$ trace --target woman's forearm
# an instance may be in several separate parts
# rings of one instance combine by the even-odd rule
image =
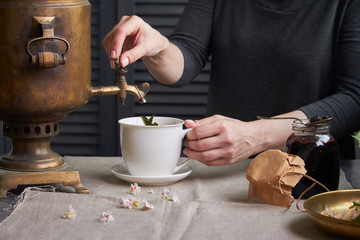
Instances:
[[[287,139],[292,133],[292,127],[293,119],[287,119],[285,120],[259,120],[259,123],[261,123],[262,133],[265,141],[265,145],[263,147],[262,151],[268,149],[278,149],[285,150],[285,144]],[[283,114],[282,114],[275,117],[295,117],[301,119],[306,119],[307,117],[302,111],[298,110]]]
[[[144,56],[142,59],[144,63],[153,77],[159,82],[165,85],[170,85],[175,83],[179,80],[182,75],[184,67],[184,59],[183,55],[178,47],[172,43],[167,40],[166,47],[162,51],[157,54],[153,56]]]

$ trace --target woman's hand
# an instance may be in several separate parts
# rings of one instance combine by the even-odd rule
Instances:
[[[110,60],[112,68],[115,68],[114,61],[120,57],[120,63],[122,67],[126,66],[145,56],[154,56],[166,48],[169,43],[168,39],[162,35],[156,30],[154,29],[140,18],[136,16],[123,16],[117,25],[107,34],[102,43]]]
[[[187,128],[194,128],[189,132],[187,134],[187,139],[185,143],[186,147],[183,152],[190,158],[197,160],[207,165],[213,166],[230,164],[241,161],[261,151],[266,145],[261,135],[262,132],[260,124],[256,123],[258,121],[250,122],[245,122],[238,120],[218,115],[214,115],[214,116],[200,120],[195,121],[189,120],[184,121]]]
[[[259,120],[248,122],[244,122],[239,120],[217,115],[200,120],[195,121],[189,120],[185,120],[185,127],[194,129],[187,133],[187,139],[185,143],[186,147],[183,153],[192,159],[198,160],[206,165],[213,166],[230,164],[244,160],[251,156],[263,151],[270,149],[277,149],[284,150],[286,141],[292,132],[292,124],[293,120],[289,119],[281,120]],[[296,117],[302,119],[307,118],[305,114],[299,110],[289,112],[275,117]]]

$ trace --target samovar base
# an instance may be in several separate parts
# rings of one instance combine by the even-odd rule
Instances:
[[[60,133],[59,122],[55,121],[54,122],[32,123],[17,123],[5,121],[3,123],[3,135],[10,138],[12,142],[12,148],[10,152],[0,157],[0,168],[15,171],[44,171],[55,170],[62,167],[65,163],[62,157],[51,149],[51,139]]]
[[[88,194],[91,192],[81,184],[78,170],[70,164],[66,163],[63,166],[55,170],[50,171],[38,172],[29,172],[15,171],[0,169],[0,201],[5,197],[7,191],[12,189],[16,189],[20,185],[27,185],[50,184],[62,184],[65,186],[70,186],[74,188],[77,193],[84,194]]]

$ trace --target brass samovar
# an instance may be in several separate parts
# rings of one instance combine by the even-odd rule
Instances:
[[[113,86],[91,88],[91,4],[86,0],[0,0],[0,118],[3,122],[3,135],[12,139],[12,151],[0,157],[0,198],[4,197],[7,191],[21,185],[61,183],[74,187],[78,193],[90,193],[81,185],[78,171],[64,160],[60,155],[52,151],[50,145],[50,140],[60,132],[59,121],[67,116],[71,112],[86,104],[91,96],[97,96],[118,94],[123,104],[127,93],[135,95],[141,103],[145,102],[144,97],[149,89],[149,85],[144,83],[141,90],[134,86],[127,85],[125,76],[126,70],[120,67],[116,69],[118,75],[117,84]]]

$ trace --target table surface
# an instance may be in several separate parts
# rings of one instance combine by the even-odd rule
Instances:
[[[121,198],[128,195],[130,190],[130,183],[121,180],[112,175],[110,168],[115,165],[124,163],[121,157],[73,157],[67,156],[64,161],[75,166],[79,171],[82,184],[90,190],[91,194],[76,194],[71,187],[62,188],[60,192],[48,192],[29,190],[24,190],[23,199],[14,211],[6,209],[16,197],[9,195],[0,204],[0,222],[0,239],[153,239],[345,239],[320,230],[312,223],[308,215],[296,209],[295,204],[288,208],[271,205],[247,197],[249,183],[246,178],[246,171],[250,160],[231,165],[218,167],[208,167],[196,161],[189,162],[192,172],[187,178],[168,186],[142,186],[142,191],[133,197],[148,200],[154,207],[153,211],[121,208]],[[359,188],[359,173],[360,161],[349,161],[341,163],[347,179],[342,175],[340,181],[340,189],[347,189],[352,188],[347,181],[351,182],[354,188]],[[181,202],[172,202],[160,197],[165,187],[178,196]],[[115,221],[107,223],[98,223],[101,213],[108,210],[112,212]],[[70,203],[78,214],[74,220],[67,220],[62,217],[68,209]],[[152,189],[152,194],[147,192]]]
[[[354,160],[343,160],[341,163],[341,167],[345,174],[347,181],[349,181],[350,184],[351,182],[352,187],[356,189],[360,189],[360,159],[356,159]]]

